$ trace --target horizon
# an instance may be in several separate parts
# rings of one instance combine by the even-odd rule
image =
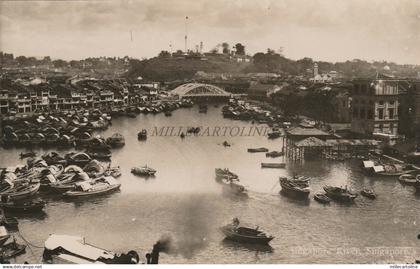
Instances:
[[[294,60],[310,57],[314,60],[334,63],[350,61],[357,59],[369,62],[386,62],[399,64],[420,65],[420,51],[417,47],[420,42],[420,1],[414,0],[395,1],[391,0],[376,0],[367,2],[360,0],[337,1],[329,0],[300,0],[256,1],[242,0],[228,2],[220,0],[214,1],[202,0],[193,2],[186,0],[177,1],[175,5],[168,5],[165,0],[151,1],[142,0],[138,1],[125,0],[111,1],[104,0],[48,1],[30,0],[32,1],[4,1],[0,3],[0,50],[17,55],[41,58],[48,55],[53,59],[80,60],[92,57],[127,57],[139,59],[156,57],[161,50],[171,51],[184,50],[185,19],[188,15],[188,49],[193,50],[202,40],[204,44],[204,51],[209,51],[221,42],[228,42],[232,46],[237,43],[245,44],[246,54],[253,55],[258,52],[266,52],[268,47],[276,51],[282,48],[284,57]]]

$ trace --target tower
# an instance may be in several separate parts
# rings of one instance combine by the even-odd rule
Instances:
[[[200,45],[200,54],[204,53],[203,52],[203,43],[201,40]],[[419,75],[420,77],[420,73],[419,71]]]
[[[315,77],[319,74],[318,71],[318,67],[317,63],[314,63],[314,68],[313,73],[314,71],[314,77]]]
[[[186,55],[188,52],[187,47],[188,31],[188,16],[186,16],[185,19],[185,51],[184,51]]]

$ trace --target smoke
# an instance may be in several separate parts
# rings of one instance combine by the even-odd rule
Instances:
[[[217,227],[217,223],[213,223],[216,219],[214,215],[218,209],[214,208],[214,197],[211,195],[194,195],[190,199],[186,199],[178,208],[182,208],[175,216],[173,223],[173,230],[170,235],[167,234],[162,236],[159,240],[156,245],[163,252],[173,255],[181,255],[188,259],[192,258],[196,253],[207,246],[207,238],[211,231]]]

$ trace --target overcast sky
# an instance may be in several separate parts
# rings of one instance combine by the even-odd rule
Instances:
[[[311,57],[317,60],[336,61],[350,60],[356,58],[368,60],[386,60],[401,63],[420,64],[420,0],[168,0],[110,0],[32,1],[1,1],[0,6],[0,50],[18,55],[35,56],[49,55],[53,58],[74,59],[101,56],[153,57],[161,50],[170,50],[169,45],[172,41],[173,50],[184,48],[185,16],[189,17],[188,28],[189,48],[193,49],[201,40],[204,44],[204,50],[208,51],[220,43],[225,42],[232,44],[240,42],[246,46],[246,51],[251,54],[271,48],[276,50],[282,47],[285,56],[294,59]]]

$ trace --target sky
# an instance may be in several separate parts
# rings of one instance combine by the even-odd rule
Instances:
[[[202,41],[206,52],[223,42],[233,45],[239,42],[245,45],[247,53],[252,54],[269,49],[282,50],[285,56],[295,60],[305,57],[332,62],[356,59],[385,61],[391,61],[404,64],[420,64],[420,0],[68,0],[49,0],[45,1],[29,0],[16,0],[10,1],[0,0],[0,50],[20,55],[40,57],[47,56],[68,60],[102,56],[117,57],[129,56],[139,58],[156,56],[161,50],[175,50],[184,48],[185,22],[188,15],[188,48],[193,49]]]

